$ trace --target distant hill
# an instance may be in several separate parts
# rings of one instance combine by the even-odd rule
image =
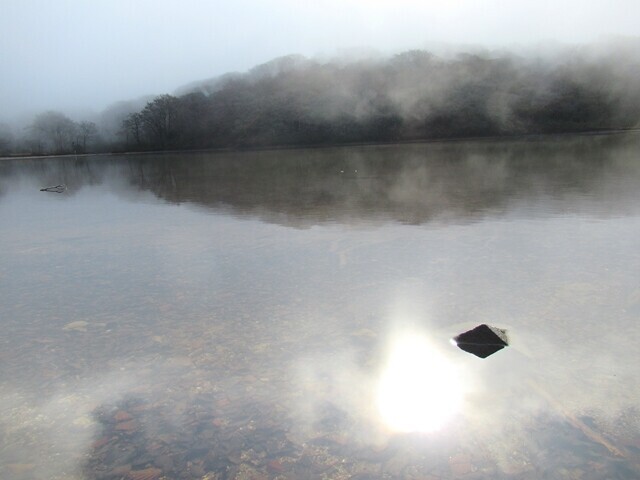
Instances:
[[[133,150],[227,148],[410,141],[432,139],[596,131],[634,128],[640,124],[640,38],[622,38],[591,46],[557,48],[552,54],[532,51],[525,54],[486,51],[439,56],[425,50],[412,50],[388,57],[364,56],[333,60],[310,59],[299,55],[285,56],[255,67],[246,73],[229,73],[218,77],[194,82],[179,88],[174,95],[162,95],[146,101],[120,102],[102,116],[102,149]],[[30,143],[46,153],[47,138],[31,138]]]
[[[509,53],[461,53],[454,56],[440,57],[423,50],[408,51],[388,58],[355,59],[350,61],[321,61],[294,55],[278,58],[243,73],[232,73],[187,85],[176,91],[174,123],[170,131],[160,132],[149,130],[143,144],[157,148],[247,147],[281,145],[327,144],[351,142],[382,142],[426,139],[573,132],[631,128],[638,125],[640,118],[640,58],[637,39],[624,39],[595,47],[567,48],[552,55],[517,55]]]

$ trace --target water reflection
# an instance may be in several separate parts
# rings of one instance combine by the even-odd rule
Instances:
[[[625,136],[573,137],[541,141],[486,142],[258,152],[230,153],[206,153],[66,158],[43,161],[38,159],[2,163],[0,167],[0,195],[27,180],[41,186],[64,183],[72,194],[87,186],[103,185],[119,194],[135,197],[142,191],[150,191],[157,197],[176,204],[188,203],[219,212],[254,216],[264,220],[289,226],[306,226],[327,222],[395,221],[413,224],[424,223],[434,219],[468,221],[525,208],[529,216],[552,210],[560,214],[567,209],[574,213],[601,216],[625,214],[628,208],[635,212],[639,194],[635,188],[639,174],[636,159],[638,137],[630,134]]]
[[[638,137],[632,135],[519,142],[489,142],[287,151],[146,156],[115,156],[0,162],[0,433],[2,478],[102,478],[107,479],[232,478],[635,478],[640,470],[638,353],[640,308],[638,238],[640,231],[640,173]],[[448,339],[481,323],[508,329],[510,347],[482,361],[449,345]],[[40,187],[67,184],[64,194],[47,194]]]

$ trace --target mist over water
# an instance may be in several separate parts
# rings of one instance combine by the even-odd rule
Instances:
[[[470,46],[430,49],[421,47],[391,52],[328,56],[290,54],[276,57],[238,72],[229,72],[207,77],[197,77],[180,87],[117,99],[95,113],[70,111],[54,106],[43,106],[41,110],[0,119],[0,156],[17,156],[136,151],[165,151],[376,143],[453,138],[473,138],[555,133],[631,130],[640,126],[639,39],[634,37],[614,37],[598,42],[542,48],[490,48]]]
[[[386,55],[410,49],[429,49],[442,43],[459,46],[458,51],[473,48],[503,49],[526,45],[539,52],[541,43],[590,44],[608,36],[638,36],[635,19],[640,13],[637,2],[628,0],[579,2],[575,0],[558,0],[553,5],[541,3],[462,0],[453,2],[381,1],[327,1],[318,5],[279,0],[266,3],[246,0],[225,4],[183,0],[180,4],[166,0],[142,0],[135,4],[120,2],[93,2],[88,4],[77,0],[63,0],[53,3],[29,0],[15,1],[7,0],[0,21],[0,53],[3,59],[4,80],[0,88],[0,121],[13,122],[18,116],[30,116],[53,108],[75,117],[99,112],[114,102],[171,92],[186,83],[230,72],[243,72],[270,59],[294,53],[311,57],[344,56],[341,52],[374,50]]]
[[[640,301],[637,242],[640,231],[640,142],[636,134],[497,141],[252,152],[76,157],[0,162],[0,400],[1,468],[5,478],[429,478],[632,478],[639,473],[638,354]],[[482,322],[508,329],[510,346],[483,361],[451,346],[448,339]],[[64,194],[40,192],[40,187],[65,183]]]

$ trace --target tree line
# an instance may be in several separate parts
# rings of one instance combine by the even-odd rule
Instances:
[[[640,81],[635,73],[640,65],[639,56],[617,57],[570,51],[551,59],[525,58],[510,54],[464,54],[443,58],[426,51],[413,50],[387,58],[322,62],[295,55],[279,58],[241,74],[231,74],[191,85],[175,95],[164,94],[150,99],[138,108],[122,104],[103,114],[103,122],[73,122],[61,113],[47,112],[37,116],[29,130],[29,142],[22,144],[35,153],[64,153],[102,150],[125,151],[260,147],[283,145],[317,145],[364,142],[389,142],[428,139],[573,132],[633,128],[640,121]],[[0,127],[0,154],[3,148],[2,131]]]
[[[149,102],[142,110],[130,114],[122,123],[128,147],[138,149],[176,149],[381,142],[444,138],[589,131],[634,127],[640,118],[640,85],[637,81],[627,90],[616,89],[619,82],[615,72],[587,62],[565,63],[541,66],[522,62],[512,57],[495,58],[466,54],[445,61],[425,51],[410,51],[384,61],[340,65],[319,63],[300,57],[283,57],[245,74],[198,86],[181,96],[162,95]]]
[[[36,116],[32,123],[27,127],[27,131],[18,141],[7,124],[0,124],[0,155],[5,155],[13,153],[26,153],[38,155],[50,154],[86,153],[93,150],[95,140],[98,136],[98,128],[95,122],[89,121],[75,122],[61,112],[53,111],[46,111]]]

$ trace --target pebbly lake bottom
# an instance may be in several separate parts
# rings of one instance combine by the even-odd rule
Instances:
[[[640,193],[637,135],[522,142],[491,142],[237,153],[18,160],[0,163],[0,470],[8,479],[333,479],[636,478],[640,473],[638,354]],[[483,361],[452,346],[448,339],[481,322],[507,329],[511,345]],[[39,192],[42,186],[66,184],[62,194]]]

